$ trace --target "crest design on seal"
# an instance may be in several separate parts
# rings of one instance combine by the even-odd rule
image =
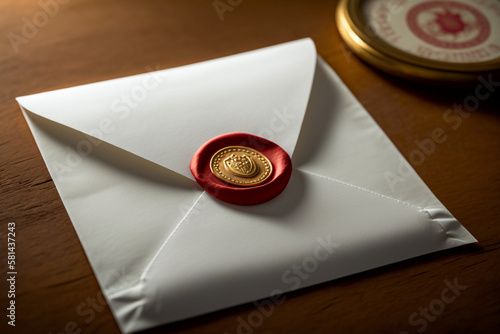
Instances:
[[[269,179],[273,171],[273,167],[271,161],[260,152],[249,147],[239,146],[231,146],[218,150],[212,157],[210,161],[210,169],[215,176],[226,183],[242,187],[248,187],[260,185]]]
[[[456,35],[461,32],[463,32],[466,28],[470,28],[470,26],[463,22],[461,15],[452,13],[449,9],[446,8],[444,13],[436,13],[436,17],[434,21],[438,26],[439,24],[440,30],[444,33],[448,33]]]
[[[412,33],[422,40],[434,46],[449,49],[461,49],[473,47],[482,44],[489,38],[491,31],[491,26],[486,16],[477,9],[464,3],[456,1],[429,1],[415,5],[410,9],[407,15],[407,23]]]
[[[252,158],[245,155],[238,156],[234,154],[232,154],[224,160],[224,166],[227,171],[232,174],[236,176],[243,177],[252,177],[256,175],[259,170]]]

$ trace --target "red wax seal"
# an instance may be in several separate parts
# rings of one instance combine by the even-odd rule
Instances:
[[[231,133],[216,137],[203,144],[194,155],[190,164],[190,169],[197,182],[201,185],[203,189],[216,198],[229,203],[240,205],[255,205],[271,200],[283,191],[287,185],[292,173],[292,165],[290,157],[279,145],[261,137],[243,133]]]

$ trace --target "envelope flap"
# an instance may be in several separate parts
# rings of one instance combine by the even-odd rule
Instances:
[[[295,147],[307,105],[315,69],[316,59],[315,46],[309,38],[280,45],[187,66],[165,70],[22,97],[17,99],[20,105],[26,110],[84,133],[93,137],[80,145],[83,155],[102,140],[193,179],[189,169],[189,161],[197,149],[207,140],[223,133],[242,132],[254,134],[276,142],[291,155]]]

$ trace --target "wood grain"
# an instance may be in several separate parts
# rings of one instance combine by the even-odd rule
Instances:
[[[38,31],[15,49],[8,38],[10,32],[21,35],[25,20],[32,21],[42,9],[38,1],[5,1],[0,2],[0,191],[1,259],[6,259],[6,230],[8,221],[15,221],[17,226],[17,319],[15,328],[7,326],[4,314],[1,321],[2,333],[119,333],[118,328],[108,308],[98,306],[92,319],[78,315],[76,311],[80,304],[100,299],[100,290],[82,248],[14,97],[146,72],[147,67],[168,68],[219,57],[306,37],[314,38],[318,51],[336,71],[408,160],[417,147],[415,141],[429,138],[434,129],[442,127],[447,137],[423,163],[413,167],[444,204],[478,240],[478,244],[427,255],[287,294],[285,302],[276,306],[273,313],[253,333],[414,333],[422,327],[409,324],[410,315],[439,298],[445,281],[457,281],[468,287],[435,319],[428,321],[425,333],[492,333],[500,331],[500,268],[498,264],[500,257],[500,95],[497,91],[455,129],[443,120],[443,114],[455,104],[460,104],[475,90],[434,87],[390,77],[368,66],[349,53],[336,31],[334,17],[336,1],[283,1],[245,0],[224,15],[224,21],[220,20],[210,0],[152,0],[148,1],[116,0],[61,1],[57,10]],[[150,330],[146,333],[237,333],[238,318],[247,319],[256,309],[251,303]],[[6,261],[2,260],[0,305],[4,311],[7,304]]]

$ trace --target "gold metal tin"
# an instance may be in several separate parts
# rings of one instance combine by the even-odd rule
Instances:
[[[359,0],[341,0],[338,5],[336,13],[336,24],[342,38],[355,54],[368,63],[386,72],[403,78],[440,84],[467,84],[476,81],[478,76],[492,73],[495,77],[500,74],[500,57],[488,61],[469,63],[456,63],[434,60],[421,57],[403,51],[389,44],[379,37],[371,28],[363,14],[363,7],[367,1]],[[497,34],[500,32],[492,31]]]

